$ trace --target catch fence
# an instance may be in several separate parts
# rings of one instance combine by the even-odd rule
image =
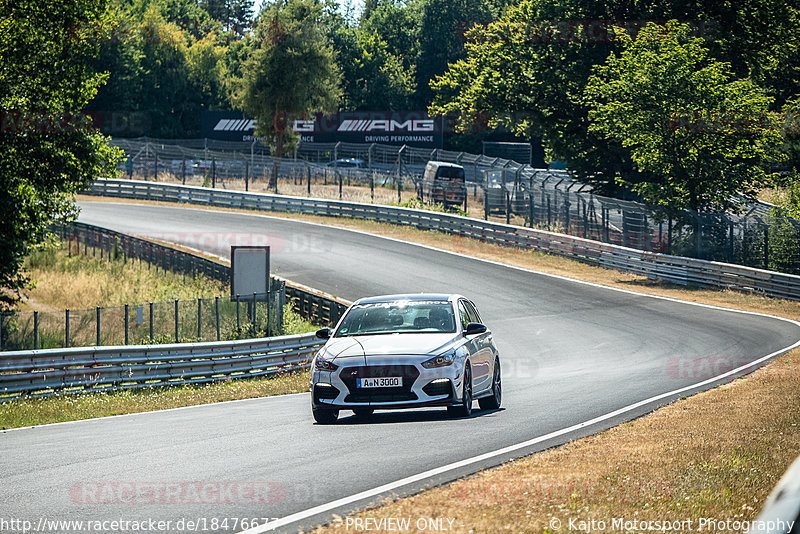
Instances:
[[[800,273],[800,223],[769,204],[751,202],[740,214],[708,214],[687,210],[672,218],[662,218],[641,203],[616,199],[596,194],[590,185],[574,180],[567,171],[535,168],[508,159],[452,151],[372,144],[300,144],[295,152],[279,160],[271,157],[268,150],[257,143],[237,143],[206,140],[162,140],[142,138],[113,140],[129,157],[121,167],[126,177],[204,186],[216,189],[266,191],[272,174],[277,174],[280,192],[287,195],[442,209],[440,198],[433,194],[434,184],[423,179],[423,171],[428,161],[442,161],[462,165],[466,178],[457,202],[448,207],[471,217],[546,230],[641,250],[722,262],[795,274]]]

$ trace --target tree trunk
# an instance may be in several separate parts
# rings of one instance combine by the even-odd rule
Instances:
[[[280,168],[281,160],[283,154],[284,132],[280,131],[276,135],[276,140],[275,163],[273,167],[273,171],[272,175],[270,179],[270,188],[277,192],[277,184],[278,176]]]

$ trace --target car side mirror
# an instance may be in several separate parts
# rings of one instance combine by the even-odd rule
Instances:
[[[317,330],[315,334],[317,338],[325,340],[330,339],[330,338],[332,334],[332,330],[329,328],[324,328]]]
[[[469,322],[464,332],[464,335],[472,335],[484,333],[487,331],[487,327],[483,324],[479,323]]]

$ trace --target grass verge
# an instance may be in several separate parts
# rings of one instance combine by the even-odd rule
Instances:
[[[308,389],[309,377],[308,372],[290,372],[269,377],[238,380],[229,380],[201,385],[165,387],[108,392],[67,395],[55,397],[22,399],[0,403],[0,430],[12,428],[125,414],[137,413],[204,404],[300,392]]]
[[[200,275],[194,278],[156,269],[148,264],[135,261],[124,261],[120,258],[110,259],[107,254],[104,258],[82,255],[70,254],[65,250],[57,248],[48,248],[34,252],[27,257],[24,268],[35,284],[22,308],[35,309],[42,311],[87,308],[98,306],[116,306],[132,303],[168,301],[176,299],[186,300],[200,298],[210,298],[227,293],[227,285]]]
[[[432,518],[453,519],[453,532],[516,532],[613,531],[640,532],[648,529],[631,524],[614,527],[614,520],[674,521],[668,532],[731,532],[736,521],[752,520],[777,481],[800,450],[800,351],[791,351],[758,371],[719,388],[684,399],[644,417],[599,434],[492,469],[409,498],[393,500],[350,519],[412,518]],[[735,292],[684,287],[594,267],[558,257],[516,250],[434,232],[371,222],[278,213],[273,215],[352,229],[428,245],[502,263],[619,288],[800,320],[800,303]],[[318,534],[360,531],[343,518],[333,524],[316,530]],[[373,532],[393,532],[372,522]],[[701,518],[719,523],[700,524]]]

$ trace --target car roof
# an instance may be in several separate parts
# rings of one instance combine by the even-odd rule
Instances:
[[[433,161],[429,161],[426,165],[440,167],[445,167],[458,168],[463,169],[463,167],[464,166],[453,163],[447,162]]]
[[[364,304],[386,302],[390,302],[402,300],[415,301],[453,301],[463,297],[456,294],[442,294],[418,293],[416,294],[401,294],[366,297],[358,300],[353,304]]]

